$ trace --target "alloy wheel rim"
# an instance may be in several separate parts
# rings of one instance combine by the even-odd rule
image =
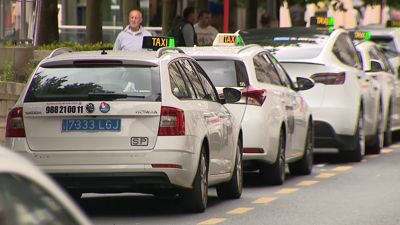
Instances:
[[[201,178],[201,187],[202,197],[203,203],[206,203],[207,199],[207,187],[208,189],[207,180],[207,171],[206,166],[205,157],[206,156],[202,155],[201,160],[201,174],[200,172]]]
[[[239,190],[241,190],[243,185],[243,179],[242,181],[243,176],[242,159],[240,149],[241,148],[237,147],[237,166],[236,164],[237,171],[236,169],[237,177],[237,183]]]
[[[284,139],[282,135],[281,135],[280,139],[279,148],[280,149],[279,156],[279,165],[281,172],[280,170],[281,174],[282,179],[283,178],[285,173],[285,162],[284,164],[285,158],[285,154],[284,143],[283,145]]]
[[[383,116],[382,115],[382,110],[380,110],[378,116],[378,135],[379,147],[381,148],[383,147],[384,133],[382,127]]]
[[[313,147],[312,139],[313,141],[312,134],[312,130],[313,129],[309,128],[308,135],[308,143],[306,152],[307,156],[308,164],[310,170],[312,167],[312,162],[313,164],[312,159],[313,155],[312,154],[312,145]]]
[[[362,112],[360,112],[359,123],[359,143],[361,154],[361,155],[365,155],[365,143],[363,127],[363,116]]]

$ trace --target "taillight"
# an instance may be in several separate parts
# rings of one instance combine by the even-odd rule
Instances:
[[[26,137],[24,128],[23,119],[23,109],[21,108],[15,108],[11,110],[8,115],[6,129],[6,137]]]
[[[345,73],[343,72],[341,73],[320,73],[314,74],[310,77],[316,82],[319,83],[323,83],[327,85],[332,85],[343,84],[345,80]]]
[[[161,110],[161,117],[159,131],[158,135],[161,136],[185,135],[185,119],[184,112],[183,110],[171,107],[162,107]]]
[[[243,151],[243,153],[264,153],[264,150],[259,148],[244,148]]]
[[[241,90],[242,94],[242,97],[247,97],[247,104],[249,104],[261,106],[264,102],[267,96],[267,90],[263,89],[260,89],[250,85],[249,86]]]
[[[178,169],[182,169],[182,166],[181,165],[171,164],[151,164],[152,168],[171,168]]]

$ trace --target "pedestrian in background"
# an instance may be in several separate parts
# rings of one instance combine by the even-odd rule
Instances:
[[[134,10],[130,12],[129,17],[129,22],[130,24],[119,34],[115,42],[113,50],[138,50],[142,49],[142,44],[144,35],[145,36],[152,36],[152,34],[141,26],[141,24],[143,21],[142,14],[139,10]]]
[[[200,46],[210,46],[212,45],[214,40],[218,33],[217,29],[210,25],[212,16],[210,11],[208,10],[200,10],[198,14],[198,23],[194,25],[194,29],[196,33],[199,47]]]
[[[265,13],[263,13],[260,18],[260,21],[262,28],[270,28],[271,26],[271,18],[269,14]]]
[[[175,41],[175,46],[178,47],[183,46],[192,47],[197,44],[197,36],[195,31],[193,25],[196,21],[197,17],[197,13],[194,7],[188,7],[184,8],[183,15],[183,19],[168,33],[170,37],[171,36],[174,37]]]

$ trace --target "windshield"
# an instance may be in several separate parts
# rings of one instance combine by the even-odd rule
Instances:
[[[243,62],[240,62],[232,60],[207,60],[209,61],[203,60],[197,60],[200,65],[205,71],[215,86],[220,87],[243,87],[247,86],[248,82],[247,72],[246,71]]]
[[[131,101],[160,101],[161,95],[159,68],[155,67],[120,66],[97,66],[78,66],[39,68],[31,82],[24,102],[72,101],[102,101],[106,100]]]

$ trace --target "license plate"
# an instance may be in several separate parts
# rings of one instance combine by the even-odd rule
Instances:
[[[62,131],[121,131],[121,119],[63,119],[62,122]]]

